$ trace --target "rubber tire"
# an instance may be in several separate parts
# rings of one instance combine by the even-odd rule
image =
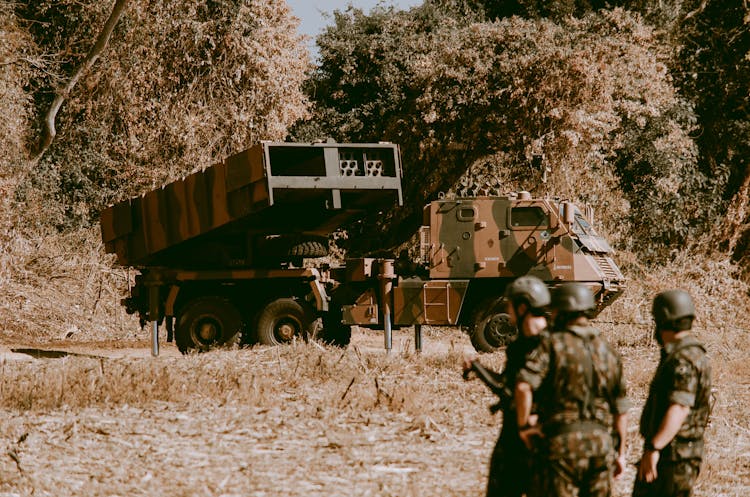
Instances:
[[[323,329],[318,334],[319,340],[326,344],[338,347],[346,348],[351,343],[352,327],[341,322],[343,317],[340,306],[331,303],[331,310],[323,315],[322,320]]]
[[[319,237],[310,237],[295,235],[282,235],[280,236],[268,236],[263,238],[258,242],[254,259],[255,264],[262,267],[278,267],[284,263],[290,263],[301,268],[304,258],[315,258],[329,255],[327,238]]]
[[[214,296],[196,298],[185,305],[178,314],[174,331],[176,344],[181,353],[186,354],[193,352],[205,352],[216,347],[234,343],[240,334],[243,324],[242,316],[235,306],[226,298]],[[214,337],[208,339],[201,337],[200,330],[205,325],[214,327],[208,331],[215,333]]]
[[[324,257],[328,255],[328,247],[322,243],[317,241],[305,241],[305,242],[294,245],[289,249],[288,254],[289,256],[294,257],[313,258]]]
[[[498,310],[498,305],[493,309],[488,309],[494,300],[490,300],[481,305],[475,310],[473,324],[469,331],[470,340],[476,351],[482,353],[490,353],[495,351],[500,347],[507,345],[517,335],[517,328],[510,323],[510,316],[506,313]]]
[[[255,334],[258,343],[262,345],[278,345],[291,342],[296,335],[307,340],[313,323],[310,312],[306,312],[304,307],[294,298],[280,298],[269,303],[263,308],[258,317]],[[292,331],[287,338],[279,334],[279,326],[290,326]]]

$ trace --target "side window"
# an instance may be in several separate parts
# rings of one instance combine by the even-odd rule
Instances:
[[[549,217],[542,207],[536,206],[530,207],[515,207],[511,208],[510,219],[510,224],[512,228],[519,229],[524,229],[545,228],[549,227]]]

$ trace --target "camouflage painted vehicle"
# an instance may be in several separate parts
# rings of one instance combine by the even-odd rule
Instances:
[[[416,347],[421,347],[421,325],[466,327],[477,351],[494,351],[512,334],[502,299],[505,286],[517,276],[532,273],[552,285],[565,281],[585,281],[594,291],[601,310],[624,290],[624,278],[612,259],[610,246],[592,229],[590,208],[583,213],[572,203],[555,199],[534,199],[526,192],[511,195],[440,198],[424,207],[424,225],[420,230],[421,260],[385,258],[348,259],[341,267],[331,267],[317,258],[327,255],[327,235],[366,212],[402,205],[400,151],[396,144],[278,143],[264,142],[211,167],[138,197],[112,206],[102,213],[101,224],[106,251],[116,254],[119,263],[138,268],[140,272],[124,303],[129,313],[138,313],[143,324],[152,322],[157,345],[159,323],[163,322],[183,353],[231,343],[241,336],[245,343],[278,344],[316,334],[318,319],[322,319],[321,339],[337,345],[348,345],[353,325],[384,330],[386,349],[390,349],[392,328],[414,326]]]
[[[224,161],[134,198],[111,206],[101,213],[101,229],[107,252],[116,254],[119,264],[140,267],[203,268],[225,269],[229,267],[276,267],[288,257],[326,256],[328,235],[340,226],[365,212],[402,204],[401,164],[398,146],[390,143],[360,144],[315,143],[309,144],[263,142]]]
[[[320,143],[309,144],[262,142],[215,165],[137,197],[109,207],[101,213],[101,228],[106,251],[116,254],[118,263],[140,269],[134,285],[123,302],[128,313],[138,313],[142,324],[166,322],[169,340],[173,334],[182,353],[234,342],[241,335],[246,342],[277,344],[308,335],[317,317],[329,310],[326,288],[334,284],[327,278],[327,266],[303,268],[303,260],[328,255],[328,235],[340,226],[366,213],[402,204],[400,151],[397,145],[389,143],[355,144]],[[347,338],[335,338],[330,341],[341,342]]]
[[[587,207],[584,213],[571,202],[550,198],[532,198],[528,191],[504,196],[483,196],[443,198],[432,202],[424,208],[424,224],[420,230],[420,260],[418,266],[396,264],[397,277],[392,290],[394,326],[424,325],[447,325],[462,326],[468,331],[473,345],[479,352],[489,352],[504,344],[515,334],[505,310],[503,295],[506,285],[520,275],[535,275],[551,286],[568,281],[578,281],[588,285],[596,296],[597,313],[610,304],[624,291],[625,279],[613,260],[611,247],[592,227],[593,210]],[[372,289],[358,295],[355,301],[344,302],[344,322],[365,325],[369,317],[378,316],[378,294]],[[364,273],[371,277],[373,272],[365,269]]]

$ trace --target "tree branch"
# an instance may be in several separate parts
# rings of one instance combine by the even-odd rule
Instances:
[[[697,15],[703,12],[707,6],[708,0],[702,0],[701,4],[699,7],[692,11],[686,14],[682,22],[684,22],[696,15]]]
[[[107,46],[113,30],[127,6],[128,0],[116,0],[111,13],[97,39],[80,66],[76,70],[64,88],[58,90],[53,101],[48,110],[44,120],[44,126],[40,140],[35,148],[33,159],[34,163],[40,159],[52,143],[56,135],[55,121],[58,111],[81,77],[87,73]]]

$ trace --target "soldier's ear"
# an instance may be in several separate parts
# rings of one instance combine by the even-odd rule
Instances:
[[[519,318],[526,315],[529,309],[528,304],[524,302],[519,302],[515,310]]]

